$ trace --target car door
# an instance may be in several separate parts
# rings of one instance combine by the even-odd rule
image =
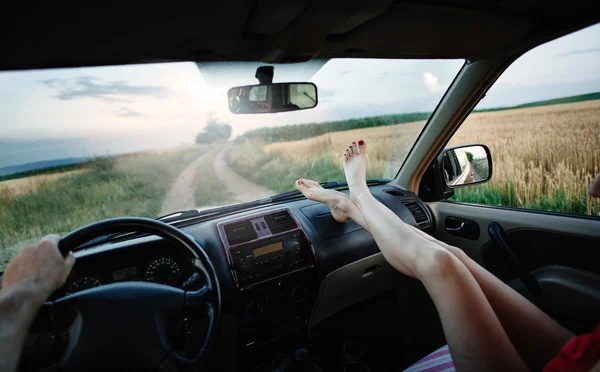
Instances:
[[[456,165],[449,161],[438,162],[439,169],[452,165],[445,176],[440,172],[440,183],[444,183],[446,199],[427,203],[436,222],[436,238],[461,248],[489,271],[512,286],[560,322],[575,332],[587,332],[600,321],[600,200],[587,196],[587,190],[600,171],[600,94],[599,39],[587,39],[591,33],[600,31],[597,25],[540,46],[524,55],[508,68],[448,142],[448,147],[480,143],[490,147],[493,169],[490,182],[466,187],[474,179],[448,180],[448,175],[457,177]]]

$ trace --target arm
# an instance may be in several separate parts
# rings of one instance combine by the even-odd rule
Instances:
[[[74,255],[70,254],[64,260],[59,251],[57,245],[60,238],[55,235],[44,237],[37,245],[24,247],[19,254],[9,263],[3,276],[2,287],[0,291],[0,371],[15,371],[17,368],[25,338],[38,310],[51,293],[63,285],[75,261]]]

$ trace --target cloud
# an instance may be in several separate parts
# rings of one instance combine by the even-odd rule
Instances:
[[[600,47],[597,48],[583,49],[574,50],[562,53],[557,54],[557,56],[561,57],[565,57],[567,56],[583,54],[596,53],[600,52]]]
[[[115,116],[120,117],[148,117],[148,115],[142,113],[131,109],[127,107],[123,106],[121,108],[115,111],[114,112]]]
[[[128,102],[134,97],[149,97],[159,99],[163,99],[172,96],[172,91],[163,86],[155,86],[133,85],[124,80],[108,82],[93,76],[81,76],[79,77],[64,79],[52,79],[42,80],[39,82],[50,88],[57,90],[57,94],[53,98],[60,100],[68,100],[88,98],[101,100],[107,102]]]
[[[429,72],[425,72],[423,75],[424,79],[424,83],[430,93],[438,92],[442,89],[441,88],[438,83],[438,77],[433,74]]]
[[[318,100],[321,102],[329,102],[336,95],[337,91],[338,90],[334,89],[321,88],[319,89],[318,90]]]
[[[327,98],[332,97],[336,95],[337,91],[334,89],[333,89],[322,88],[318,90],[318,94],[319,98]]]

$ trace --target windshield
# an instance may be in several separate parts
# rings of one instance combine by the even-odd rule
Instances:
[[[340,154],[352,140],[363,139],[372,143],[368,178],[393,178],[430,115],[462,65],[463,60],[390,60],[341,59],[274,66],[274,82],[312,82],[318,87],[318,105],[315,109],[271,114],[235,115],[228,110],[227,90],[235,86],[258,84],[255,73],[259,63],[174,63],[7,72],[0,73],[0,261],[0,269],[21,246],[48,233],[63,234],[98,220],[122,216],[139,216],[153,218],[177,211],[248,201],[294,189],[295,179],[302,177],[320,181],[343,181]]]

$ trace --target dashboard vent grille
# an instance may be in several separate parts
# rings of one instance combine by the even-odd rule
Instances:
[[[264,216],[264,218],[272,234],[276,234],[287,231],[297,228],[297,225],[291,216],[287,211],[280,212]]]
[[[416,222],[416,223],[420,224],[428,221],[430,219],[429,218],[422,205],[416,201],[402,201],[409,210],[413,216]]]
[[[407,195],[403,192],[399,190],[395,189],[387,189],[382,191],[390,195],[395,196],[403,196]]]
[[[251,221],[247,220],[247,221],[236,222],[225,226],[224,230],[228,241],[230,246],[236,245],[242,243],[259,238],[258,237],[257,234],[252,225]]]

